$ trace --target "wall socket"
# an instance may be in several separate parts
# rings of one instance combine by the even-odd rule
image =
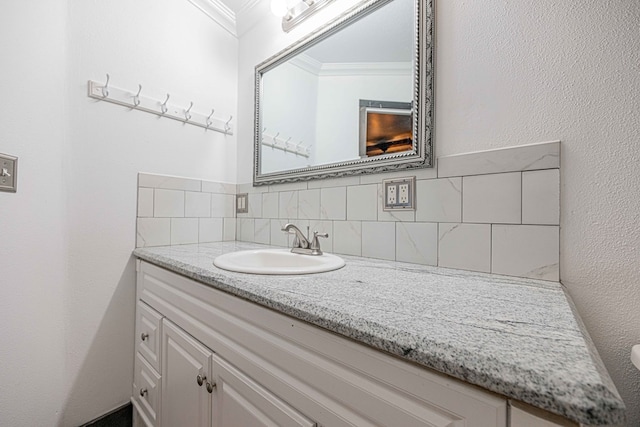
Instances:
[[[415,177],[404,178],[387,180],[383,180],[384,200],[384,205],[383,210],[415,210]]]

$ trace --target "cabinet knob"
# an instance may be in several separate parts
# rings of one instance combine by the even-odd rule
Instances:
[[[142,388],[141,390],[140,388],[140,396],[144,397],[148,392],[146,388]]]
[[[202,386],[203,384],[206,380],[206,376],[201,375],[199,374],[196,379],[199,386]]]
[[[144,331],[141,335],[141,340],[144,341],[149,337],[149,334],[145,332]]]
[[[212,393],[214,389],[217,385],[215,381],[211,382],[207,382],[206,384],[206,388],[209,393]]]

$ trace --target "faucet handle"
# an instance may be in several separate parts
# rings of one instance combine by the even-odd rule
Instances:
[[[320,248],[320,244],[318,238],[320,237],[324,238],[328,238],[329,237],[328,233],[319,233],[318,231],[314,231],[313,234],[313,238],[310,247],[311,250],[313,255],[322,255],[323,252],[322,252]]]

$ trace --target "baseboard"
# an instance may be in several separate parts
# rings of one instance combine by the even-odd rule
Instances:
[[[131,403],[126,403],[126,404],[107,413],[79,427],[132,427],[132,407]]]

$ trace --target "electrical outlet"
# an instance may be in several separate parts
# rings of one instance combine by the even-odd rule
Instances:
[[[401,183],[399,184],[398,185],[398,203],[402,205],[408,204],[409,202],[409,183]]]
[[[387,186],[386,187],[386,199],[387,205],[392,205],[396,204],[397,196],[396,198],[397,190],[397,186],[395,185],[389,185]]]
[[[383,180],[384,198],[384,205],[383,210],[415,210],[415,177],[409,177],[405,178],[388,180]]]

